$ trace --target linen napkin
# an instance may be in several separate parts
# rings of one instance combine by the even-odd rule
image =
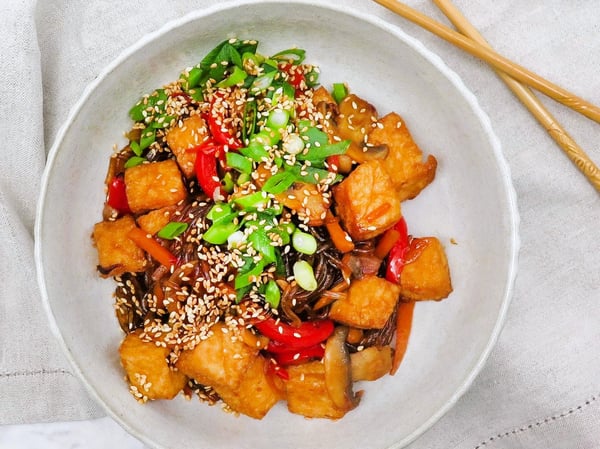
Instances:
[[[512,171],[521,215],[521,240],[520,267],[513,300],[504,329],[489,361],[470,389],[444,417],[409,448],[494,448],[600,448],[600,359],[597,355],[600,338],[600,253],[599,249],[600,197],[486,65],[367,0],[337,0],[341,4],[381,17],[424,42],[461,76],[490,117]],[[87,84],[126,47],[163,24],[194,9],[215,5],[217,1],[102,0],[98,2],[5,0],[0,5],[0,35],[2,63],[0,74],[0,123],[3,139],[0,163],[0,275],[4,282],[0,299],[0,424],[82,419],[100,416],[104,413],[90,399],[73,373],[48,328],[35,281],[32,231],[40,179],[46,155],[62,123]],[[594,103],[600,105],[600,37],[596,0],[547,0],[480,2],[473,0],[454,1],[497,50]],[[544,98],[545,103],[586,151],[600,164],[600,126]],[[430,1],[406,0],[409,5],[441,21],[446,20]]]

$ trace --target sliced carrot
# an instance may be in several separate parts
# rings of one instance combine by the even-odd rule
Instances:
[[[134,243],[149,254],[156,260],[163,265],[169,267],[174,266],[177,261],[177,257],[171,253],[168,249],[164,247],[157,241],[153,238],[147,235],[146,232],[139,228],[135,227],[129,231],[128,236]]]
[[[338,221],[338,218],[334,216],[330,210],[327,210],[327,214],[325,220],[325,224],[333,243],[336,248],[343,253],[344,253],[354,250],[354,244],[352,240],[346,231],[342,229]]]
[[[406,352],[407,347],[412,325],[413,314],[414,310],[415,302],[400,302],[398,305],[396,320],[396,340],[394,354],[390,375],[394,375],[399,367]]]
[[[391,204],[388,202],[382,204],[373,210],[368,213],[364,218],[364,221],[368,223],[368,222],[372,222],[378,219],[382,216],[391,208]]]
[[[385,232],[380,240],[377,245],[374,252],[375,256],[380,259],[384,259],[398,240],[400,238],[400,234],[397,230],[392,228]]]

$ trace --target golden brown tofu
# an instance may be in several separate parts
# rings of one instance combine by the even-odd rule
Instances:
[[[131,385],[131,391],[137,399],[144,401],[146,399],[171,399],[177,395],[187,383],[187,377],[182,373],[173,369],[168,363],[167,359],[169,352],[168,348],[161,347],[152,342],[143,341],[137,333],[132,333],[127,335],[121,344],[119,350],[121,361]]]
[[[359,381],[373,381],[378,379],[389,373],[392,366],[392,350],[390,346],[386,346],[380,347],[372,346],[350,355],[351,361],[352,379],[354,382]]]
[[[139,272],[144,270],[146,266],[146,261],[145,252],[126,236],[130,230],[136,227],[135,221],[132,216],[128,215],[114,221],[105,221],[95,224],[92,237],[98,252],[100,275],[104,277],[118,276],[126,272]]]
[[[259,354],[244,375],[238,388],[234,389],[223,387],[214,389],[226,404],[234,411],[251,417],[257,419],[262,419],[274,405],[281,399],[281,395],[274,387],[267,377],[266,368],[267,361]]]
[[[151,211],[141,216],[137,217],[136,221],[139,227],[149,234],[154,235],[166,225],[173,220],[172,215],[176,208],[171,206]]]
[[[187,192],[182,180],[180,171],[176,162],[170,159],[164,161],[138,165],[127,169],[125,173],[126,194],[131,211],[137,213],[174,205],[186,198]]]
[[[352,281],[345,298],[336,300],[332,305],[329,314],[329,318],[347,325],[364,329],[381,329],[385,324],[393,312],[399,297],[400,287],[382,278],[372,275],[367,275],[361,279]]]
[[[452,291],[451,278],[447,259],[444,248],[436,237],[412,238],[406,257],[406,263],[400,275],[400,293],[403,298],[410,300],[440,300],[446,298]]]
[[[288,409],[290,412],[302,415],[311,418],[323,418],[338,419],[344,416],[346,411],[337,408],[330,397],[325,382],[325,369],[323,364],[319,361],[315,361],[298,365],[293,365],[288,367],[289,380],[286,383],[286,394]]]
[[[423,153],[413,139],[401,116],[395,113],[390,113],[379,120],[378,124],[371,132],[368,138],[369,143],[373,145],[387,145],[389,150],[388,154],[384,161],[384,166],[391,178],[395,188],[399,193],[401,201],[413,198],[434,179],[438,162],[431,154],[423,163]]]
[[[367,136],[371,131],[377,120],[377,111],[373,105],[353,94],[349,94],[339,103],[339,114],[337,118],[337,128],[338,134],[343,140],[349,139],[358,144],[365,143]]]
[[[181,170],[187,178],[191,178],[194,174],[194,168],[196,157],[196,151],[189,151],[196,146],[204,142],[209,136],[207,126],[201,115],[193,115],[181,121],[182,122],[177,125],[169,129],[166,135],[166,140],[169,147],[175,155],[178,163]]]
[[[194,349],[183,351],[176,363],[176,367],[188,376],[202,384],[211,386],[216,389],[222,388],[237,389],[247,371],[254,362],[258,354],[258,350],[250,347],[244,343],[242,339],[235,335],[233,330],[219,322],[212,327],[213,334],[205,340],[196,345]]]
[[[401,217],[401,203],[388,174],[383,167],[383,162],[378,160],[372,160],[359,165],[347,178],[334,188],[334,195],[337,205],[337,214],[351,237],[356,241],[367,240],[381,234],[394,225]]]

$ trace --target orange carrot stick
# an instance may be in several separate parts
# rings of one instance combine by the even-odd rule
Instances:
[[[177,260],[176,256],[172,254],[169,250],[164,247],[157,241],[153,238],[148,236],[142,229],[136,227],[129,231],[128,236],[134,243],[149,254],[160,263],[166,267],[170,267],[176,264]]]
[[[331,238],[336,248],[343,253],[349,252],[354,249],[354,244],[352,240],[348,234],[341,227],[338,221],[338,218],[333,215],[330,210],[327,210],[327,214],[325,220],[325,224]]]
[[[407,347],[412,325],[413,314],[415,303],[414,301],[412,302],[400,302],[398,305],[396,321],[396,341],[394,355],[392,362],[392,366],[390,370],[390,375],[394,375],[399,367],[405,354]]]
[[[400,238],[400,234],[397,230],[392,228],[386,231],[376,246],[374,254],[380,259],[384,259],[398,240]]]

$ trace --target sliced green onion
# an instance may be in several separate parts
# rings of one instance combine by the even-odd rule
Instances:
[[[249,269],[243,271],[236,276],[234,282],[234,289],[238,290],[242,289],[252,284],[262,273],[265,265],[264,262],[260,261],[255,266],[250,265]]]
[[[281,139],[281,135],[278,130],[276,130],[269,128],[265,128],[257,133],[252,135],[249,140],[249,146],[258,145],[265,147],[266,146],[272,146],[278,143]]]
[[[277,72],[272,70],[271,72],[265,73],[257,77],[252,84],[249,90],[254,93],[264,92],[272,83]]]
[[[242,141],[245,142],[248,137],[253,134],[256,126],[257,114],[257,104],[256,100],[246,101],[244,108],[243,122],[242,133]]]
[[[237,181],[237,185],[240,186],[242,186],[248,182],[251,181],[251,177],[250,174],[245,173],[241,173],[238,177]]]
[[[226,172],[221,182],[223,189],[228,193],[232,193],[234,189],[234,183],[233,178],[231,172]]]
[[[279,61],[284,61],[291,62],[294,64],[300,64],[304,61],[306,53],[304,49],[294,48],[290,48],[292,49],[287,49],[279,52],[271,56],[271,60],[272,59]]]
[[[319,83],[319,71],[314,68],[305,74],[305,82],[307,86],[307,87],[311,88],[317,86]]]
[[[315,278],[312,266],[306,261],[300,260],[295,262],[293,266],[293,274],[296,281],[299,286],[305,290],[310,291],[316,290],[318,286],[316,278]]]
[[[242,69],[235,65],[232,73],[226,78],[219,82],[216,86],[219,87],[229,87],[237,85],[243,83],[247,76],[247,73]]]
[[[335,155],[345,154],[350,144],[350,140],[343,141],[330,144],[320,145],[316,145],[312,146],[305,152],[298,154],[296,157],[297,160],[308,160],[312,162],[323,162],[327,157]]]
[[[278,246],[284,246],[289,244],[291,240],[290,235],[285,228],[278,226],[274,226],[269,232],[269,233],[273,233],[280,237],[281,241],[281,245]]]
[[[343,83],[335,83],[333,84],[332,95],[333,99],[339,104],[348,94],[348,90],[346,85]]]
[[[248,241],[256,251],[262,255],[264,261],[268,264],[272,263],[276,261],[275,248],[272,243],[271,239],[267,235],[265,231],[259,229],[249,234]]]
[[[226,160],[227,166],[235,169],[242,173],[250,174],[252,171],[252,161],[248,158],[241,154],[233,152],[226,152]]]
[[[262,55],[254,53],[247,52],[242,54],[242,64],[245,70],[247,70],[251,67],[247,67],[248,64],[252,64],[253,66],[257,68],[263,63],[265,59]]]
[[[188,91],[189,96],[194,100],[199,103],[203,102],[204,100],[204,96],[203,92],[201,88],[195,88],[197,89],[192,89]]]
[[[289,133],[286,137],[282,145],[283,150],[290,154],[299,154],[304,150],[305,146],[305,142],[299,135],[294,133]]]
[[[161,116],[156,117],[154,121],[152,121],[150,125],[151,127],[156,129],[160,129],[168,127],[175,118],[176,117],[164,114],[159,115]]]
[[[141,164],[147,160],[143,157],[137,156],[133,156],[128,159],[124,165],[124,168],[127,169]]]
[[[266,122],[266,126],[274,130],[278,130],[283,128],[287,125],[289,121],[290,115],[286,110],[280,109],[275,109],[270,112]]]
[[[245,196],[236,198],[232,201],[243,210],[249,210],[261,208],[266,208],[269,201],[266,193],[261,191]]]
[[[310,255],[315,253],[317,249],[317,242],[314,236],[308,233],[303,232],[296,228],[292,235],[292,246],[299,252]]]
[[[140,144],[136,141],[131,141],[129,145],[131,149],[136,156],[142,156],[143,151],[140,146]]]
[[[277,83],[273,83],[273,87],[277,86],[273,92],[271,98],[271,104],[274,106],[278,104],[282,103],[287,99],[294,99],[295,95],[295,90],[293,86],[289,83],[285,81],[278,80]],[[293,114],[294,110],[289,111]]]
[[[228,218],[234,215],[237,215],[233,209],[230,203],[223,203],[221,202],[214,205],[209,211],[206,216],[210,220],[214,223],[216,223],[225,219],[230,219]]]
[[[143,131],[142,132],[139,144],[141,150],[143,150],[147,148],[155,141],[156,137],[156,130],[152,128],[151,129],[147,129]]]
[[[324,145],[329,142],[329,138],[326,133],[315,126],[308,120],[301,120],[298,124],[298,131],[303,140],[308,143],[312,146],[319,145]]]
[[[200,83],[203,71],[199,67],[195,67],[191,68],[188,72],[181,75],[180,78],[183,82],[183,86],[186,91],[198,86]]]
[[[256,140],[249,144],[247,148],[241,148],[239,151],[240,153],[256,162],[262,162],[269,159],[269,152],[263,147],[265,146],[261,144]]]
[[[177,237],[186,231],[188,227],[188,223],[182,222],[170,222],[162,228],[162,229],[158,231],[157,236],[164,239],[171,240]]]
[[[297,181],[305,182],[312,184],[317,184],[321,181],[327,178],[332,176],[332,172],[325,169],[318,168],[310,166],[304,167],[299,165],[301,164],[297,164],[293,166],[286,166],[284,170],[293,173],[296,177]],[[343,181],[343,176],[339,174],[336,174],[334,180],[333,178],[332,184],[333,184]]]
[[[270,280],[266,285],[265,292],[264,291],[265,301],[273,308],[277,308],[279,305],[281,296],[281,292],[277,284],[274,280]]]
[[[265,183],[262,188],[263,191],[276,195],[283,193],[291,187],[296,180],[296,177],[293,173],[284,171],[280,171],[274,175],[269,178]]]
[[[239,230],[237,230],[230,235],[228,236],[227,241],[229,248],[238,248],[242,246],[247,240],[247,238],[243,231]]]
[[[208,230],[204,233],[202,238],[209,243],[217,245],[224,244],[227,240],[229,236],[239,229],[239,224],[232,222],[228,222],[224,223],[217,223],[210,226]]]
[[[152,114],[156,113],[160,114],[165,112],[168,96],[164,89],[157,89],[149,95],[145,96],[141,99],[130,109],[129,114],[134,121],[146,121],[147,116],[146,110],[151,110]]]

